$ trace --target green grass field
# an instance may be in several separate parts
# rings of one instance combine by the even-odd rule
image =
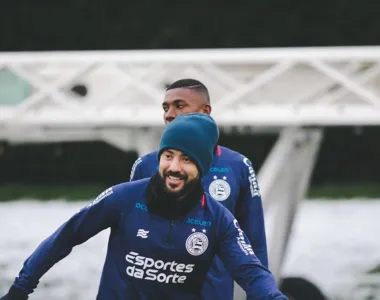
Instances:
[[[8,201],[29,198],[40,200],[65,199],[70,201],[85,200],[89,200],[94,198],[108,187],[102,184],[80,185],[33,185],[11,184],[4,184],[0,186],[0,201]],[[306,198],[315,199],[322,199],[326,200],[341,199],[367,198],[380,199],[380,185],[373,183],[357,183],[359,184],[339,185],[332,185],[316,186],[310,187]]]

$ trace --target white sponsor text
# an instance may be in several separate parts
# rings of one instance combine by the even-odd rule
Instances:
[[[194,264],[189,264],[179,263],[175,261],[165,262],[162,260],[154,260],[153,258],[141,256],[136,252],[130,251],[126,256],[126,261],[131,265],[126,268],[127,275],[136,278],[148,280],[153,281],[157,281],[161,283],[184,283],[187,278],[186,274],[191,273],[194,267]]]

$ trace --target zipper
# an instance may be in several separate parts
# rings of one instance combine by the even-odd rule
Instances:
[[[165,243],[168,244],[170,244],[171,240],[171,236],[172,230],[175,222],[176,221],[172,220],[170,226],[169,232],[167,236],[166,241]]]

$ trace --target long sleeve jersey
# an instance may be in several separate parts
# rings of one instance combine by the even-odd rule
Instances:
[[[235,216],[244,232],[247,236],[255,254],[263,265],[268,268],[267,246],[262,202],[259,188],[255,172],[251,162],[249,159],[237,152],[225,147],[217,146],[214,155],[212,166],[209,171],[203,178],[202,182],[205,190],[208,193],[216,200],[224,206]],[[210,269],[204,288],[204,296],[208,299],[218,299],[233,300],[233,281],[231,276],[218,256],[217,255]],[[158,152],[154,151],[136,160],[132,168],[130,179],[132,181],[152,176],[158,169]]]
[[[227,209],[205,194],[196,206],[185,216],[174,220],[170,220],[149,212],[144,196],[149,179],[116,185],[104,191],[91,203],[75,214],[49,237],[41,243],[31,256],[26,260],[23,267],[13,285],[28,294],[32,293],[42,276],[56,263],[68,255],[74,246],[79,245],[106,228],[111,228],[106,256],[96,300],[153,299],[201,299],[201,291],[208,269],[217,253],[227,269],[247,293],[249,299],[288,299],[278,291],[274,278],[268,269],[263,266],[254,254],[251,247],[237,221]]]

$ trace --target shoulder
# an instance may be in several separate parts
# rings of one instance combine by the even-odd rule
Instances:
[[[148,178],[146,179],[139,180],[132,182],[123,182],[109,187],[104,190],[97,195],[95,199],[81,209],[80,211],[87,210],[100,207],[102,209],[119,209],[122,207],[128,206],[128,202],[133,202],[135,199],[143,196],[150,179]]]
[[[157,160],[158,150],[156,150],[154,151],[149,153],[141,157],[142,159],[147,160]]]
[[[220,148],[220,156],[222,160],[227,160],[234,164],[234,166],[242,168],[252,167],[253,169],[253,166],[250,160],[244,155],[240,153],[229,148],[223,146],[219,146]]]
[[[151,152],[140,157],[135,161],[134,166],[135,167],[141,163],[151,162],[153,161],[157,161],[158,150]]]
[[[110,188],[113,189],[120,195],[132,194],[141,191],[143,192],[147,186],[150,180],[150,178],[145,178],[143,179],[142,179],[130,182],[124,182],[113,186],[113,187]]]
[[[242,154],[236,151],[230,149],[226,147],[221,147],[221,154],[222,160],[228,161],[240,177],[242,181],[241,181],[245,186],[249,186],[250,191],[252,196],[260,196],[260,192],[256,174],[255,168],[249,158]]]
[[[138,158],[134,163],[131,169],[130,176],[130,180],[132,181],[136,178],[146,177],[148,176],[143,176],[141,173],[144,168],[152,166],[156,166],[158,163],[157,154],[158,156],[158,151],[154,151]]]
[[[102,200],[104,198],[106,198],[112,195],[113,198],[116,198],[121,200],[124,201],[127,199],[132,199],[136,197],[137,196],[143,195],[148,184],[150,180],[150,178],[146,178],[144,179],[138,180],[130,182],[123,182],[112,186],[108,188],[98,195],[94,202],[98,202]]]
[[[223,146],[218,146],[220,150],[219,151],[219,156],[224,159],[234,160],[238,160],[242,155],[242,154],[227,147]]]

